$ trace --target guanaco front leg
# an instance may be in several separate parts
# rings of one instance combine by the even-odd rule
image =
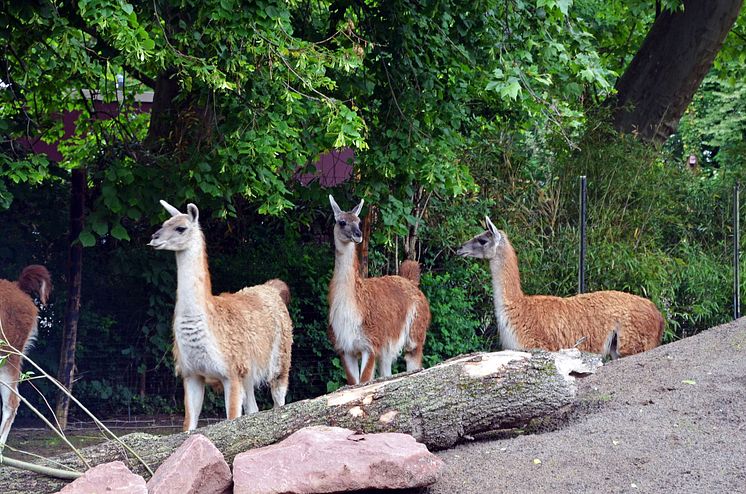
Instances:
[[[227,419],[234,419],[241,416],[241,409],[243,401],[243,397],[244,389],[242,380],[237,375],[223,381],[226,413]]]
[[[183,379],[184,392],[185,412],[183,431],[190,431],[196,429],[203,402],[205,387],[205,383],[203,378],[199,376],[188,376]]]

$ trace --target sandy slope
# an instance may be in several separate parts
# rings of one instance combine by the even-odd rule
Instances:
[[[570,413],[570,423],[551,432],[502,440],[477,441],[438,454],[447,463],[443,478],[426,491],[430,494],[453,493],[589,493],[594,492],[675,493],[746,493],[746,317],[684,340],[608,364],[595,375],[580,381],[579,406]]]

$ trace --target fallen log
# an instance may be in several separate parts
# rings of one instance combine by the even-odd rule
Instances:
[[[576,391],[575,376],[594,372],[600,361],[597,357],[582,354],[575,349],[552,353],[539,351],[532,353],[509,351],[476,354],[458,357],[428,369],[380,379],[364,385],[343,388],[330,394],[208,426],[197,430],[211,440],[230,463],[236,455],[250,449],[271,444],[306,426],[333,425],[363,432],[401,432],[410,434],[433,450],[448,448],[465,439],[489,431],[523,426],[533,419],[550,416],[573,401]],[[121,438],[154,470],[186,439],[186,432],[163,437],[135,432]],[[65,481],[3,466],[0,470],[0,493],[47,493],[59,490]],[[121,445],[109,441],[80,450],[92,465],[117,460],[124,461],[135,473],[144,474],[145,470]],[[80,468],[80,459],[72,453],[50,459],[59,464]]]

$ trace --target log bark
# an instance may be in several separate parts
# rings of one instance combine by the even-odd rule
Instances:
[[[508,351],[459,357],[428,369],[377,380],[369,384],[343,388],[333,393],[202,428],[197,431],[210,439],[231,463],[236,455],[247,450],[271,444],[306,426],[329,425],[344,427],[364,432],[400,432],[410,434],[433,450],[448,448],[475,435],[495,430],[522,426],[536,418],[551,416],[573,402],[576,391],[575,376],[594,372],[600,361],[597,357],[581,355],[576,349],[556,353],[540,352],[531,353]],[[122,438],[155,470],[187,437],[186,432],[164,437],[134,433]],[[44,493],[57,491],[65,482],[28,472],[2,467],[0,471],[0,491],[9,494],[27,492]],[[81,450],[92,465],[122,459],[135,473],[144,474],[144,468],[127,455],[119,444],[108,442]],[[62,464],[80,468],[79,459],[70,453],[53,459]]]
[[[612,99],[615,106],[614,123],[616,129],[623,132],[636,133],[645,140],[662,143],[676,130],[679,121],[705,76],[709,70],[727,35],[737,18],[742,5],[742,0],[684,0],[684,10],[677,12],[664,11],[657,18],[642,45],[616,85],[617,95]]]

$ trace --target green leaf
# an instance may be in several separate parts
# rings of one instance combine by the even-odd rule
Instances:
[[[522,89],[519,82],[515,77],[511,77],[506,85],[501,88],[499,92],[504,99],[507,98],[512,100],[516,100]]]
[[[121,240],[125,240],[129,241],[130,239],[127,231],[122,225],[117,223],[111,230],[111,235],[116,239]]]
[[[569,7],[573,5],[573,0],[557,0],[556,3],[557,6],[562,13],[562,14],[567,15],[569,10]]]
[[[92,221],[91,223],[91,227],[94,232],[98,235],[101,236],[105,235],[108,231],[109,230],[108,226],[108,222],[104,221]]]
[[[84,247],[93,247],[96,243],[95,236],[91,232],[86,230],[82,232],[79,236],[79,240]]]

